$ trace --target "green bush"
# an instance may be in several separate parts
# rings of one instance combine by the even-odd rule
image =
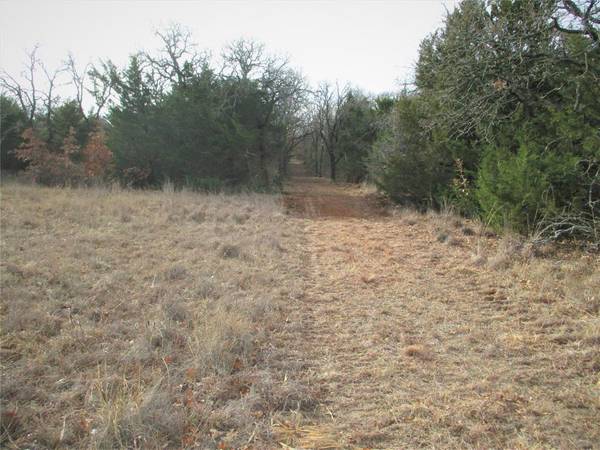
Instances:
[[[411,204],[422,207],[439,207],[439,200],[442,190],[449,180],[451,172],[435,152],[429,152],[427,148],[422,149],[412,149],[392,156],[376,182],[378,188],[384,192],[394,201],[404,204]]]
[[[396,202],[415,205],[421,207],[437,207],[443,192],[449,184],[453,174],[452,163],[443,130],[430,130],[423,125],[426,118],[424,111],[426,106],[420,97],[406,95],[399,98],[385,131],[381,133],[374,145],[369,162],[370,175],[378,188]]]
[[[373,150],[370,162],[371,173],[378,186],[394,200],[434,206],[445,199],[464,215],[481,215],[496,228],[509,228],[522,233],[542,233],[547,230],[550,238],[574,237],[597,241],[600,212],[600,85],[597,79],[600,62],[596,34],[590,28],[580,27],[567,31],[557,24],[548,26],[556,15],[557,2],[486,2],[482,0],[463,0],[446,19],[444,27],[424,40],[421,45],[413,93],[401,95]],[[566,12],[564,23],[576,24],[582,13],[575,8]],[[452,170],[452,161],[460,161],[461,167]]]
[[[523,233],[531,233],[542,219],[558,214],[561,208],[567,206],[565,199],[576,199],[578,189],[577,182],[578,178],[577,157],[569,154],[560,154],[553,152],[544,152],[526,145],[522,144],[515,153],[504,148],[491,146],[486,150],[479,172],[477,183],[477,197],[483,213],[489,223],[498,228],[507,227]]]

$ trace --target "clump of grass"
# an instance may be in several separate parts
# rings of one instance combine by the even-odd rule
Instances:
[[[445,243],[446,242],[450,239],[450,235],[449,232],[445,231],[441,231],[437,234],[436,239],[437,241],[441,243]]]
[[[488,259],[488,267],[500,270],[509,268],[510,266],[519,261],[524,261],[550,254],[552,251],[545,246],[543,248],[534,242],[530,240],[510,234],[505,234],[499,241],[494,254]]]
[[[415,358],[422,360],[428,361],[433,359],[433,352],[427,347],[423,345],[418,344],[409,345],[404,348],[404,354],[410,357]]]
[[[167,270],[165,273],[165,278],[170,281],[182,280],[186,278],[188,275],[188,269],[185,267],[181,265],[175,265]]]
[[[183,322],[190,317],[190,311],[183,302],[177,299],[171,301],[167,301],[163,303],[163,309],[168,318],[173,321],[178,322]]]
[[[203,277],[197,281],[197,286],[195,291],[195,295],[200,299],[219,298],[219,290],[218,286],[212,277]]]
[[[461,244],[461,240],[456,237],[450,232],[446,230],[443,230],[438,232],[436,238],[437,242],[444,243],[451,246],[460,246]]]
[[[466,236],[472,236],[476,235],[476,233],[473,229],[473,228],[467,226],[463,226],[461,229],[462,233]]]
[[[21,424],[17,412],[13,410],[3,410],[0,414],[0,442],[4,442],[6,440],[11,441],[15,439],[18,432],[21,431]]]
[[[207,217],[207,215],[203,210],[199,210],[195,212],[190,216],[190,219],[198,223],[202,223],[206,221]]]
[[[221,256],[226,259],[237,258],[241,257],[241,251],[238,245],[224,244],[226,245],[221,246],[220,253]]]

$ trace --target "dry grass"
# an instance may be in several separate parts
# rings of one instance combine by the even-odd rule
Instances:
[[[282,377],[268,367],[265,341],[280,320],[280,308],[300,289],[294,275],[296,262],[285,247],[293,230],[283,214],[277,197],[264,195],[202,195],[166,189],[162,192],[133,192],[116,189],[50,189],[9,183],[2,187],[2,280],[1,327],[2,389],[1,442],[7,448],[99,448],[224,447],[265,446],[270,440],[269,418],[279,409],[295,407],[310,396],[301,386],[281,384]]]
[[[328,448],[333,435],[342,448],[600,448],[600,301],[600,268],[598,256],[575,251],[556,253],[530,246],[513,238],[497,238],[481,225],[454,216],[451,212],[422,214],[411,210],[395,210],[390,217],[361,218],[357,215],[296,218],[304,229],[306,242],[297,256],[306,260],[306,293],[289,313],[285,329],[276,334],[276,346],[282,350],[279,359],[298,365],[296,377],[303,385],[318,386],[323,395],[314,415],[304,414],[302,424],[294,426],[294,415],[275,430],[285,445],[296,446],[308,440],[311,448]],[[334,186],[336,196],[344,194]]]
[[[435,215],[403,210],[376,216],[359,190],[304,179],[290,190],[288,205],[297,217],[285,217],[275,197],[255,195],[209,196],[172,192],[125,192],[117,190],[55,190],[13,185],[2,187],[2,444],[7,447],[153,448],[158,447],[252,448],[598,448],[600,440],[600,271],[598,255],[532,246],[513,237],[497,238],[481,225],[455,217],[450,211]]]

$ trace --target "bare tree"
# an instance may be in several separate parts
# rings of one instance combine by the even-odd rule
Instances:
[[[171,83],[184,84],[189,77],[199,72],[207,63],[208,55],[197,51],[197,46],[192,40],[191,32],[178,24],[175,24],[163,31],[156,31],[155,35],[159,38],[163,45],[159,56],[155,57],[147,53],[144,54],[145,59],[150,62],[152,68],[158,76]]]
[[[60,78],[61,74],[65,72],[66,68],[62,66],[54,70],[49,70],[45,64],[37,57],[38,46],[35,46],[31,51],[27,53],[27,60],[24,68],[21,74],[22,82],[4,71],[0,75],[0,88],[10,94],[19,104],[22,110],[26,113],[28,126],[32,126],[34,119],[40,112],[40,107],[43,107],[43,117],[46,123],[48,135],[48,140],[51,141],[53,136],[54,130],[52,124],[52,117],[55,106],[60,100],[59,96],[56,93],[56,89],[61,86]]]
[[[49,71],[44,64],[40,62],[41,69],[45,76],[47,89],[45,91],[41,91],[40,90],[45,110],[45,118],[48,137],[48,142],[52,142],[54,136],[53,115],[55,105],[60,101],[60,97],[55,94],[55,90],[58,86],[59,81],[58,76],[67,70],[67,68],[63,66],[53,71]]]
[[[86,66],[88,76],[90,81],[86,91],[94,98],[95,104],[95,108],[92,112],[92,114],[95,119],[99,119],[104,108],[108,105],[112,98],[114,93],[114,77],[110,75],[116,71],[116,69],[110,61],[106,62],[100,61],[100,68],[93,66]]]
[[[282,146],[279,156],[279,173],[281,177],[285,177],[288,172],[288,164],[293,153],[312,133],[309,123],[310,119],[306,97],[299,92],[300,95],[289,97],[282,103],[278,121],[281,128],[285,130],[285,140]]]
[[[28,120],[28,124],[31,125],[37,112],[39,100],[39,93],[37,88],[35,75],[41,63],[37,57],[38,46],[36,45],[27,55],[27,61],[21,75],[25,83],[20,82],[4,70],[0,74],[0,87],[5,91],[12,95],[18,102],[22,110],[26,112]]]
[[[323,161],[325,150],[321,136],[319,132],[319,127],[317,119],[314,114],[309,125],[311,129],[309,147],[309,162],[312,167],[313,174],[318,177],[323,177]]]
[[[265,54],[264,45],[252,40],[239,39],[233,42],[226,47],[222,54],[223,64],[223,68],[222,72],[225,72],[227,76],[232,76],[241,80],[248,80],[253,71],[263,69],[269,64],[269,58],[265,58]]]
[[[74,99],[78,106],[81,114],[85,117],[85,113],[83,105],[84,97],[84,93],[86,92],[85,83],[86,79],[85,78],[87,73],[89,69],[89,64],[85,66],[82,72],[78,71],[75,60],[72,54],[69,54],[65,63],[65,67],[71,77],[71,83],[75,90],[75,99]]]
[[[88,63],[80,71],[77,67],[76,61],[70,53],[65,63],[65,69],[69,74],[71,78],[70,84],[74,87],[75,93],[75,100],[82,115],[87,120],[93,119],[98,120],[102,111],[109,101],[113,92],[113,80],[109,73],[115,69],[111,62],[100,62],[100,70]],[[95,103],[89,105],[90,108],[87,114],[84,108],[86,94],[92,98]]]
[[[335,182],[337,174],[337,165],[343,155],[340,154],[338,143],[340,137],[341,125],[343,118],[343,106],[350,92],[350,87],[347,85],[341,87],[337,82],[334,87],[328,83],[322,83],[318,88],[314,94],[315,112],[315,124],[322,143],[329,159],[330,178]]]
[[[48,131],[48,140],[51,141],[54,133],[52,119],[56,106],[60,101],[60,97],[57,93],[61,87],[69,85],[74,88],[74,99],[83,117],[87,119],[98,119],[103,109],[109,101],[113,91],[113,85],[111,77],[106,73],[111,64],[101,63],[100,70],[88,64],[80,71],[73,57],[70,53],[62,65],[51,71],[38,57],[38,45],[27,54],[27,59],[19,79],[4,71],[0,72],[0,88],[16,100],[22,110],[26,113],[28,126],[32,126],[34,119],[42,115]],[[84,110],[85,104],[89,103],[89,114]],[[86,95],[91,96],[92,101],[86,102]],[[68,73],[69,79],[65,78]]]
[[[257,117],[258,143],[255,154],[249,153],[248,156],[257,160],[260,181],[265,185],[269,184],[269,173],[267,165],[272,148],[267,143],[270,126],[276,123],[288,127],[288,137],[292,137],[297,131],[291,131],[299,111],[297,107],[306,91],[305,82],[301,75],[289,66],[289,62],[287,58],[266,54],[263,45],[254,41],[240,39],[227,47],[222,56],[224,64],[222,72],[225,77],[231,77],[239,82],[234,84],[239,91],[232,96],[234,104],[237,100],[237,94],[243,95],[245,90],[252,84],[259,94],[263,107]],[[290,144],[295,145],[291,139],[278,150],[279,171],[285,172],[290,152]]]

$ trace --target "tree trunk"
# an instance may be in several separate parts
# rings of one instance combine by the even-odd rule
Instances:
[[[260,182],[264,184],[264,188],[269,186],[269,176],[268,171],[266,165],[266,150],[264,142],[265,139],[264,134],[261,129],[259,140],[259,172],[258,174]]]
[[[286,149],[281,152],[280,151],[279,170],[279,174],[281,178],[287,177],[288,171],[288,159],[289,161],[288,155],[290,154],[290,150],[286,148]]]
[[[317,172],[318,177],[322,177],[323,175],[323,160],[324,152],[322,147],[321,146],[318,150],[318,174]]]
[[[336,160],[335,155],[333,152],[329,152],[330,168],[330,177],[332,181],[336,181]]]

